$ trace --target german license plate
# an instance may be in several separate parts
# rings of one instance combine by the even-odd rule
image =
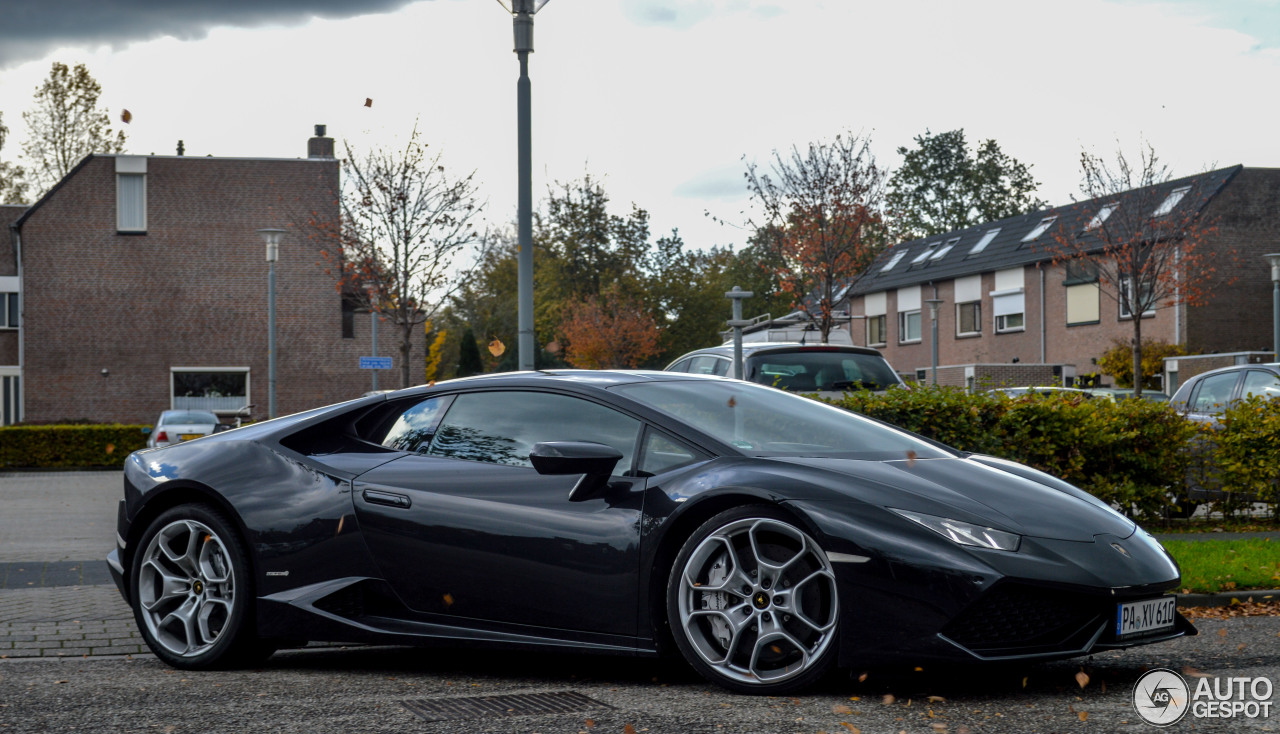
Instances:
[[[180,434],[180,440],[185,441],[194,439],[202,437],[205,434],[195,433],[189,433],[185,434]]]
[[[1118,638],[1174,628],[1176,613],[1176,598],[1171,595],[1158,598],[1117,604],[1115,633]]]

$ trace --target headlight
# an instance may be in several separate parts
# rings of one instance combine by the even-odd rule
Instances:
[[[1014,552],[1019,549],[1021,537],[1018,535],[991,528],[946,518],[892,508],[888,508],[893,512],[928,528],[961,545]]]

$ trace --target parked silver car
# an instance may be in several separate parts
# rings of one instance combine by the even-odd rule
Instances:
[[[167,446],[211,434],[215,431],[220,422],[217,416],[212,412],[197,410],[165,410],[160,416],[148,437],[147,448]]]
[[[861,389],[880,391],[905,384],[878,350],[862,347],[824,344],[814,345],[786,342],[757,342],[743,344],[743,359],[744,375],[736,375],[733,365],[734,347],[730,344],[696,350],[684,355],[666,367],[666,371],[734,377],[799,393],[817,393],[823,397],[838,397],[847,391]]]

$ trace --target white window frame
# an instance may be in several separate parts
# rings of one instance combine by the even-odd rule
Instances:
[[[995,228],[987,231],[979,241],[972,247],[967,256],[972,256],[980,253],[1000,234],[1001,228]]]
[[[898,313],[899,319],[899,344],[906,344],[919,343],[922,339],[922,326],[921,311],[918,307],[917,309],[908,311],[901,311]],[[910,336],[910,327],[914,315],[915,328],[917,333],[914,337]]]
[[[1132,314],[1128,310],[1125,305],[1127,299],[1126,295],[1132,287],[1132,278],[1127,277],[1120,279],[1119,288],[1121,297],[1117,299],[1120,320],[1127,320],[1132,318]],[[1143,312],[1142,317],[1151,317],[1155,315],[1155,307]]]
[[[1025,331],[1025,273],[1023,268],[1011,268],[995,272],[994,281],[996,289],[989,294],[992,299],[992,311],[994,332],[998,334]],[[1013,310],[1009,306],[1015,299],[1019,308]],[[1013,324],[1015,317],[1019,323]]]
[[[115,160],[116,164],[116,198],[117,232],[134,234],[147,232],[147,158],[143,156],[117,156]],[[126,181],[130,184],[139,184],[136,189],[141,201],[134,207],[132,201],[126,201],[126,195],[132,191],[126,187]]]
[[[960,302],[955,305],[956,311],[956,337],[981,336],[981,301],[979,300]],[[969,307],[975,310],[973,321],[975,330],[971,331],[961,331],[961,325],[962,321],[961,312],[965,307]]]
[[[19,328],[21,323],[20,316],[21,305],[20,286],[20,279],[16,276],[0,276],[0,330],[13,330]]]
[[[914,258],[910,262],[911,265],[915,265],[923,262],[931,256],[941,243],[941,241],[930,243]]]
[[[1105,205],[1096,213],[1085,228],[1084,232],[1089,232],[1101,227],[1106,220],[1111,216],[1118,207],[1118,203],[1113,202]]]
[[[881,268],[881,272],[888,272],[900,262],[907,253],[905,249],[894,254],[887,263]]]
[[[866,315],[866,340],[867,346],[878,347],[887,345],[887,315],[882,313],[875,315]],[[871,324],[876,322],[879,326],[880,336],[879,340],[873,341],[871,333]]]
[[[252,373],[250,367],[246,366],[216,367],[190,366],[170,367],[169,393],[170,397],[170,409],[179,409],[174,388],[174,374],[179,373],[245,373],[244,405],[234,408],[230,407],[214,408],[191,408],[196,409],[209,410],[218,415],[235,415],[240,413],[251,404],[252,388]],[[190,406],[181,406],[185,408]]]
[[[1175,188],[1152,213],[1152,217],[1160,217],[1169,214],[1185,196],[1190,191],[1191,185]]]

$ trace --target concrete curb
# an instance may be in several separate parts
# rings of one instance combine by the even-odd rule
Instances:
[[[1267,601],[1280,601],[1280,590],[1240,590],[1210,594],[1203,593],[1177,594],[1178,607],[1223,607],[1231,605],[1233,601],[1243,603],[1251,599],[1256,602]]]

